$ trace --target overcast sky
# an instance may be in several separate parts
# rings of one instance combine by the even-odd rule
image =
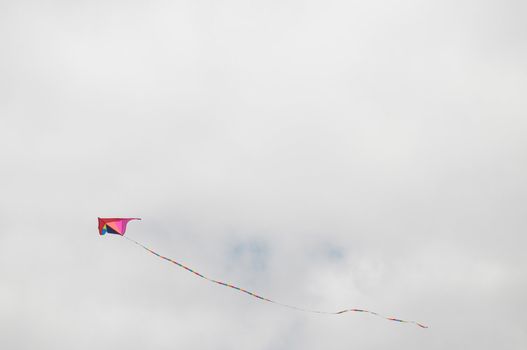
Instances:
[[[47,1],[5,0],[0,3],[0,348],[5,349],[225,349],[286,350],[353,349],[527,349],[527,262],[526,247],[527,155],[527,6],[525,1],[387,1],[202,1],[134,0]],[[331,311],[355,307],[428,324],[427,330],[362,314],[333,316],[306,314],[275,306],[207,282],[149,254],[117,235],[98,236],[97,217],[140,216],[144,221],[129,223],[127,235],[209,276],[238,285],[284,303]]]

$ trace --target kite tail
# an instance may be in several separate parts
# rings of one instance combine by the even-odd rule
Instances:
[[[161,255],[140,243],[126,236],[121,236],[123,237],[139,246],[154,255],[178,266],[188,271],[201,278],[213,283],[237,290],[244,293],[261,300],[295,310],[303,312],[333,315],[338,315],[350,312],[362,313],[366,313],[391,321],[403,323],[411,323],[423,328],[429,328],[427,326],[417,322],[404,320],[392,317],[388,317],[372,311],[361,309],[351,308],[353,309],[345,309],[337,312],[323,311],[302,308],[282,303],[266,298],[244,289],[230,284],[207,277],[196,271],[176,261]]]

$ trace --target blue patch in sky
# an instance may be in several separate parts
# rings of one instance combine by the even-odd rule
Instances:
[[[342,260],[344,258],[344,254],[343,250],[338,247],[332,246],[328,246],[325,251],[325,253],[327,257],[329,260],[338,261]]]
[[[257,271],[262,271],[266,269],[269,256],[269,251],[268,247],[265,243],[254,240],[235,244],[230,250],[229,255],[231,259],[244,266],[249,266],[252,270]]]

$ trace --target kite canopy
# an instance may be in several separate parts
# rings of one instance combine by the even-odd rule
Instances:
[[[112,234],[116,234],[124,236],[126,228],[128,222],[134,220],[142,220],[139,218],[98,218],[98,227],[100,235],[104,235],[107,233]]]

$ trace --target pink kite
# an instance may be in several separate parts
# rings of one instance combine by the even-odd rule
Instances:
[[[126,228],[128,222],[134,220],[142,220],[139,218],[98,218],[98,227],[100,235],[104,235],[107,233],[112,234],[116,234],[124,236]]]
[[[188,271],[201,278],[215,284],[230,288],[249,295],[263,301],[271,303],[299,311],[321,314],[338,315],[349,312],[362,313],[366,313],[392,321],[404,323],[412,323],[422,328],[429,328],[425,325],[414,321],[403,320],[398,318],[384,316],[378,313],[368,310],[355,308],[345,309],[338,311],[325,311],[301,308],[296,306],[282,303],[269,299],[247,290],[228,283],[210,278],[200,273],[181,263],[160,254],[140,243],[128,237],[124,236],[127,224],[130,220],[142,220],[139,218],[98,218],[100,236],[107,233],[120,235],[139,246],[145,250],[159,258],[160,258]]]

